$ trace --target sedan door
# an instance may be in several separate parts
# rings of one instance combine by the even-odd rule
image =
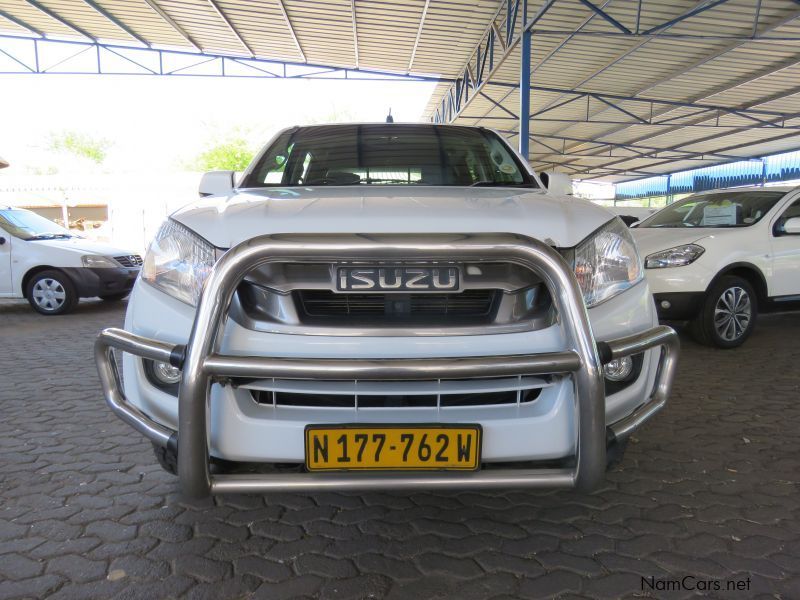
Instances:
[[[772,225],[771,236],[771,241],[773,253],[773,274],[769,292],[771,296],[780,297],[800,296],[800,234],[787,234],[782,231],[782,225],[787,219],[800,216],[800,198],[796,198],[788,207],[784,207]]]

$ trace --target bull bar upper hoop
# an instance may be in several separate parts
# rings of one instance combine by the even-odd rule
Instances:
[[[205,282],[186,347],[145,338],[119,329],[105,329],[95,343],[95,356],[106,402],[118,416],[156,443],[163,446],[174,440],[176,432],[156,422],[125,400],[113,352],[114,348],[143,357],[181,366],[183,371],[178,400],[178,471],[182,493],[199,498],[211,493],[335,489],[461,487],[465,488],[572,487],[587,490],[599,485],[606,468],[605,396],[601,362],[580,288],[570,266],[556,250],[534,239],[510,234],[407,235],[322,235],[262,235],[234,246],[219,259]],[[547,373],[571,373],[575,384],[577,444],[573,469],[502,469],[464,473],[414,474],[308,473],[296,474],[212,475],[209,468],[208,429],[209,394],[213,378],[239,376],[320,379],[428,379],[533,375]],[[268,262],[453,261],[477,262],[513,262],[537,273],[548,289],[568,345],[565,351],[525,355],[414,359],[300,359],[220,355],[221,334],[236,288],[250,271]],[[659,326],[642,333],[603,343],[604,358],[617,358],[660,346],[664,349],[652,396],[637,411],[610,427],[616,436],[624,437],[663,407],[668,397],[676,365],[678,337],[670,327]]]

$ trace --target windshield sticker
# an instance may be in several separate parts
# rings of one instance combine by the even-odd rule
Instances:
[[[737,213],[738,205],[733,204],[721,206],[715,205],[708,205],[704,207],[702,225],[706,226],[737,225]]]

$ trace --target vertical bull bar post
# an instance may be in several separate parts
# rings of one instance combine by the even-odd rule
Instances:
[[[250,270],[269,262],[424,261],[511,262],[527,268],[540,276],[548,289],[568,343],[580,358],[580,366],[574,375],[577,409],[576,428],[577,436],[574,484],[577,489],[592,489],[602,480],[606,465],[605,400],[600,361],[582,295],[571,268],[557,251],[534,239],[510,234],[361,235],[325,234],[321,235],[265,235],[243,242],[227,251],[217,262],[204,285],[186,350],[179,400],[178,471],[182,493],[192,497],[205,497],[210,493],[208,405],[212,374],[206,366],[206,357],[219,351],[224,323],[236,288]]]

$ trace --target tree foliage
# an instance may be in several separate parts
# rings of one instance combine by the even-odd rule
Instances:
[[[107,152],[112,144],[109,140],[96,138],[89,135],[74,131],[65,131],[60,133],[51,135],[51,139],[50,146],[53,150],[66,152],[78,157],[87,159],[97,164],[102,164],[107,156]]]
[[[245,138],[235,137],[211,146],[196,157],[192,165],[195,170],[204,172],[215,170],[222,170],[243,171],[250,163],[255,153]]]

